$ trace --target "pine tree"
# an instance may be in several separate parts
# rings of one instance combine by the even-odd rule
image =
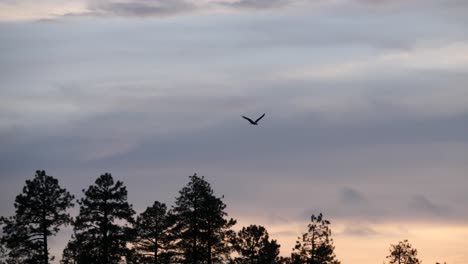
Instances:
[[[65,249],[62,262],[69,261],[69,255],[73,256],[75,263],[82,264],[111,264],[118,263],[122,256],[126,255],[127,251],[126,245],[131,239],[128,225],[123,227],[122,223],[132,223],[135,212],[127,201],[127,192],[126,188],[121,181],[114,182],[111,174],[106,173],[98,178],[87,190],[83,190],[85,197],[79,200],[80,208],[80,212],[74,223],[74,236]],[[74,255],[69,253],[74,251]]]
[[[263,226],[252,225],[242,228],[238,233],[236,239],[235,247],[240,256],[236,259],[238,263],[258,264],[272,264],[278,262],[279,248],[280,247],[275,240],[269,240],[269,235],[266,229]]]
[[[172,232],[176,240],[176,245],[177,249],[180,254],[180,262],[194,264],[205,263],[207,264],[218,263],[228,258],[232,249],[231,243],[232,239],[235,234],[230,228],[237,222],[233,219],[224,219],[228,214],[224,211],[226,206],[220,198],[214,196],[213,191],[209,183],[205,179],[194,174],[190,179],[188,185],[181,190],[172,211],[175,220],[175,224],[172,228]]]
[[[11,263],[36,263],[45,264],[49,263],[49,259],[54,259],[49,257],[48,237],[56,235],[62,225],[68,225],[71,221],[71,216],[65,211],[69,208],[73,206],[72,200],[75,198],[65,189],[60,187],[58,180],[51,176],[48,176],[45,171],[37,170],[33,180],[27,180],[22,193],[17,196],[14,203],[15,209],[15,215],[8,218],[2,218],[3,226],[3,234],[1,241],[8,250],[8,258]]]
[[[386,257],[389,261],[388,263],[391,264],[420,264],[421,262],[417,257],[417,249],[413,248],[411,244],[407,241],[409,240],[403,240],[405,241],[401,241],[396,245],[391,245],[389,251],[390,251],[390,255]]]
[[[341,263],[335,258],[333,240],[331,237],[331,229],[329,228],[330,222],[324,219],[321,213],[317,216],[313,215],[311,217],[311,223],[308,224],[308,232],[304,233],[297,241],[291,258],[293,263],[298,264],[337,264]]]
[[[0,245],[0,264],[6,264],[7,255],[7,251],[3,244],[1,242]]]
[[[169,235],[168,230],[171,224],[168,216],[166,204],[155,201],[153,205],[149,207],[142,213],[138,216],[134,228],[135,235],[134,248],[138,255],[143,255],[140,258],[140,263],[152,263],[156,264],[163,263],[169,263],[173,252],[172,247],[171,239]]]

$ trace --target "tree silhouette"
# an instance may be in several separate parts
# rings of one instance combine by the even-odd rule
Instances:
[[[71,216],[65,211],[69,208],[73,206],[72,200],[75,198],[65,189],[60,187],[58,180],[51,176],[48,176],[45,171],[37,170],[33,180],[27,180],[22,192],[16,197],[14,205],[15,209],[15,215],[8,218],[0,218],[3,225],[3,235],[1,240],[8,250],[9,263],[38,263],[45,264],[49,263],[48,237],[56,234],[62,225],[68,225],[71,221]]]
[[[285,257],[281,256],[279,257],[278,258],[277,263],[282,264],[291,264],[292,262],[291,258],[289,257]]]
[[[85,263],[85,260],[83,254],[78,254],[78,249],[83,249],[85,246],[85,241],[82,241],[82,243],[78,243],[75,236],[73,234],[71,239],[68,243],[63,251],[62,258],[60,262],[62,264],[70,264]],[[93,263],[91,260],[89,263]]]
[[[173,250],[171,239],[168,232],[168,228],[170,227],[171,223],[168,218],[167,209],[166,205],[157,201],[155,201],[153,205],[149,207],[142,213],[138,216],[134,228],[135,235],[134,248],[137,254],[141,255],[139,263],[152,263],[156,264],[161,263],[169,263]]]
[[[270,264],[277,263],[279,252],[279,246],[275,240],[269,240],[269,235],[266,229],[263,226],[252,225],[242,228],[238,233],[236,239],[235,247],[240,256],[236,259],[238,263],[247,264]]]
[[[337,264],[341,263],[335,258],[333,240],[331,237],[331,229],[329,228],[330,222],[324,219],[321,212],[318,216],[312,215],[311,217],[311,221],[308,225],[308,231],[298,238],[291,257],[292,263],[317,264]]]
[[[399,243],[395,245],[391,245],[389,250],[390,254],[385,258],[387,258],[389,262],[387,263],[392,264],[420,264],[421,262],[417,257],[417,249],[412,248],[412,245],[407,241],[409,240],[404,240],[399,242]]]
[[[209,183],[203,179],[195,174],[190,177],[190,182],[179,193],[179,197],[176,198],[175,206],[172,210],[175,221],[172,231],[175,239],[177,249],[180,254],[180,262],[193,264],[204,263],[211,264],[228,258],[232,248],[230,242],[235,233],[230,228],[237,222],[233,219],[224,219],[228,214],[224,211],[226,206],[220,198],[214,196],[213,191]]]
[[[7,251],[3,244],[1,242],[0,245],[0,264],[6,264],[7,255]]]
[[[121,181],[114,182],[111,174],[106,173],[98,178],[87,190],[83,190],[85,197],[79,200],[80,208],[80,212],[74,223],[74,236],[65,249],[63,263],[70,261],[69,257],[70,255],[74,257],[73,261],[80,264],[91,264],[95,263],[104,264],[111,264],[118,263],[122,256],[126,255],[128,250],[125,244],[131,240],[129,227],[122,225],[124,223],[133,223],[132,217],[135,213],[131,206],[127,201],[127,192],[126,188]]]

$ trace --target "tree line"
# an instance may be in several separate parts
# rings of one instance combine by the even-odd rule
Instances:
[[[210,185],[204,178],[196,175],[190,176],[188,184],[180,190],[173,206],[169,208],[163,203],[156,201],[138,216],[127,200],[127,190],[123,182],[114,180],[110,172],[99,176],[93,184],[83,191],[83,197],[78,200],[64,188],[60,186],[58,180],[42,171],[37,171],[33,179],[27,180],[21,194],[17,195],[14,204],[15,212],[13,216],[0,218],[2,230],[0,242],[0,264],[48,264],[56,258],[49,254],[48,238],[57,234],[62,226],[72,225],[73,233],[63,252],[60,264],[115,264],[119,263],[164,264],[216,264],[220,263],[233,264],[341,264],[336,256],[330,226],[330,221],[325,219],[322,214],[312,215],[305,231],[297,240],[290,257],[281,257],[277,240],[271,239],[265,227],[258,225],[250,225],[242,228],[237,232],[233,230],[236,220],[227,216],[226,206],[221,197],[217,197]],[[408,264],[420,264],[416,250],[405,240],[396,245],[391,245],[387,263]],[[79,214],[74,218],[68,213],[69,209],[75,206],[75,201],[79,207]]]

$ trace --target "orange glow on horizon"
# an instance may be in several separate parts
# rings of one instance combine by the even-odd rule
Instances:
[[[338,258],[342,263],[349,264],[368,264],[383,263],[386,259],[390,245],[395,244],[402,240],[407,239],[418,251],[418,258],[424,262],[432,264],[438,262],[452,264],[464,264],[468,263],[468,238],[468,224],[451,224],[419,222],[408,222],[406,223],[399,221],[383,223],[363,223],[339,221],[332,221],[331,228],[335,246],[335,252]],[[276,224],[271,224],[265,219],[254,219],[246,217],[242,217],[243,221],[239,221],[236,227],[237,229],[252,224],[262,225],[266,227],[270,235],[270,238],[278,240],[282,256],[289,256],[297,238],[306,230],[307,221],[301,222],[292,222]],[[347,227],[357,226],[357,229],[363,228],[374,231],[371,233],[362,235],[349,233]]]

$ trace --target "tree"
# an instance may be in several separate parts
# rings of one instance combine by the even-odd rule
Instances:
[[[230,243],[235,234],[230,228],[237,222],[233,219],[224,219],[228,214],[224,211],[226,206],[220,198],[214,196],[213,191],[209,183],[203,179],[195,174],[190,177],[190,183],[180,191],[172,211],[175,223],[171,229],[174,236],[177,250],[181,258],[179,261],[192,264],[204,263],[211,264],[227,259],[232,249]]]
[[[74,235],[72,235],[72,238],[68,243],[63,251],[62,256],[62,258],[60,262],[62,264],[69,264],[84,263],[79,261],[78,260],[78,248],[79,242],[78,244]]]
[[[420,264],[421,262],[417,257],[417,249],[412,248],[412,245],[407,241],[409,240],[404,240],[399,242],[399,243],[395,245],[391,245],[389,250],[390,254],[385,258],[387,258],[389,262],[387,263],[392,264]]]
[[[131,240],[129,227],[122,224],[133,223],[132,217],[135,213],[131,206],[127,201],[127,192],[126,188],[121,181],[114,182],[111,174],[105,173],[98,178],[87,190],[83,190],[85,197],[79,200],[80,208],[80,212],[74,223],[74,235],[64,251],[64,257],[61,262],[68,261],[72,263],[69,256],[72,256],[74,262],[80,264],[111,264],[118,263],[122,256],[126,255],[127,252],[126,243]]]
[[[279,246],[275,240],[269,240],[269,235],[266,229],[263,226],[251,225],[247,227],[244,227],[238,232],[236,240],[235,247],[240,256],[237,260],[239,263],[258,264],[268,264],[277,263],[279,252]]]
[[[134,241],[134,248],[139,255],[142,255],[140,262],[143,263],[152,263],[156,264],[161,263],[169,263],[172,252],[172,245],[168,230],[171,224],[168,217],[166,204],[155,201],[153,205],[149,207],[142,213],[138,216],[134,226],[134,230],[136,237]]]
[[[7,251],[4,246],[4,245],[0,243],[0,264],[6,264],[7,252]]]
[[[341,263],[335,258],[333,240],[331,237],[330,221],[324,219],[321,212],[318,216],[312,215],[311,217],[311,221],[308,225],[308,232],[304,233],[298,240],[293,250],[294,250],[291,257],[292,263],[303,264],[337,264]]]
[[[290,257],[286,257],[280,256],[277,261],[277,263],[282,264],[291,264],[292,262],[291,258]]]
[[[45,264],[49,263],[49,259],[48,237],[56,235],[62,225],[68,225],[71,221],[71,216],[65,211],[69,208],[74,206],[72,202],[74,198],[66,189],[60,187],[58,180],[51,176],[47,175],[45,171],[37,170],[33,180],[27,180],[22,192],[16,197],[14,205],[15,209],[15,215],[8,218],[2,218],[3,228],[3,234],[1,241],[8,250],[9,263],[38,263]]]
[[[268,242],[260,253],[259,263],[266,264],[272,264],[281,263],[282,259],[278,257],[278,256],[280,252],[279,250],[280,246],[275,239]]]

